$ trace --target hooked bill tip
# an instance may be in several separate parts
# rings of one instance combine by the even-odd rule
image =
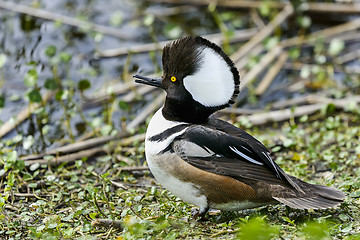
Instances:
[[[162,81],[162,79],[160,78],[151,78],[139,75],[133,75],[133,78],[135,78],[135,82],[138,83],[144,84],[156,87],[163,88]]]

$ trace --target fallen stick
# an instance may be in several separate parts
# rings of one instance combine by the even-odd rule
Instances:
[[[311,69],[315,67],[321,67],[321,65],[315,64],[308,64],[296,62],[297,63],[292,62],[294,63],[285,63],[283,66],[284,69],[300,71],[303,67],[308,67]],[[345,66],[341,67],[341,68],[335,65],[334,67],[334,71],[337,72],[344,72],[348,74],[360,74],[360,67],[356,66]]]
[[[223,0],[221,1],[217,1],[215,2],[217,6],[221,7],[234,8],[259,8],[263,7],[263,2],[261,1],[237,0]],[[161,3],[183,4],[206,6],[214,2],[210,0],[185,0],[181,1],[177,0],[149,0],[147,1]],[[277,1],[267,1],[266,4],[271,8],[281,8],[285,6],[287,4]]]
[[[123,47],[114,49],[104,50],[98,51],[95,55],[100,58],[115,57],[128,54],[131,53],[140,53],[158,50],[162,50],[165,45],[171,42],[170,40],[168,41],[163,41],[156,43],[149,43],[138,45],[127,47]],[[248,29],[244,30],[241,30],[235,31],[233,36],[231,37],[230,38],[230,42],[247,40],[248,39],[252,37],[257,31],[257,29]],[[222,33],[218,33],[216,34],[204,35],[203,37],[208,39],[218,44],[220,44],[223,40],[223,35]]]
[[[30,116],[32,112],[42,106],[42,104],[40,103],[30,103],[29,105],[24,108],[17,114],[15,122],[14,123],[11,119],[6,122],[2,125],[0,127],[0,138],[1,138],[10,132],[16,127],[24,121]],[[42,97],[42,101],[46,103],[53,95],[53,92],[49,91],[47,91]]]
[[[114,28],[102,25],[96,24],[82,20],[59,14],[40,9],[18,4],[12,2],[0,0],[0,8],[3,8],[12,11],[24,14],[31,16],[48,20],[56,22],[60,22],[64,24],[84,29],[88,29],[107,35],[112,36],[123,39],[130,39],[130,35],[124,34],[125,31]]]
[[[39,165],[45,164],[51,166],[59,165],[65,162],[70,163],[75,162],[75,161],[86,157],[87,158],[91,157],[98,153],[102,152],[106,152],[104,147],[96,147],[94,148],[88,149],[69,154],[62,156],[58,156],[60,157],[54,156],[53,158],[47,159],[43,158],[31,160],[27,160],[23,162],[25,162],[25,166],[30,166],[34,164],[41,164]]]
[[[36,198],[43,197],[50,197],[53,195],[47,194],[37,194],[39,195],[32,193],[11,193],[10,192],[10,196],[15,197],[24,197],[28,198],[32,197]],[[9,194],[9,193],[1,193],[2,196],[5,196]]]
[[[354,60],[360,58],[360,49],[357,50],[353,51],[352,51],[337,57],[336,63],[337,62],[339,64],[344,64],[346,63]]]
[[[255,9],[251,9],[250,12],[250,16],[252,20],[259,29],[261,29],[261,28],[265,27],[265,24],[259,15],[257,10]]]
[[[302,3],[299,7],[300,10],[306,12],[312,12],[331,13],[339,13],[343,14],[360,13],[360,7],[358,3],[336,3],[316,2],[310,2],[306,3]]]
[[[145,107],[140,114],[137,115],[135,119],[134,119],[127,125],[127,129],[129,130],[133,129],[139,125],[146,120],[147,117],[152,113],[159,109],[160,107],[163,103],[165,98],[165,94],[163,93],[162,92],[159,96]]]
[[[267,73],[262,80],[255,90],[255,94],[258,95],[262,95],[266,90],[281,70],[286,61],[288,57],[288,53],[286,52],[282,52],[279,57],[278,59],[273,66],[270,67]]]
[[[280,122],[288,120],[292,118],[307,115],[313,114],[320,110],[328,104],[332,103],[337,108],[342,109],[347,106],[351,102],[360,103],[360,96],[353,96],[355,97],[350,97],[343,99],[336,100],[334,99],[328,99],[324,98],[322,103],[317,103],[315,104],[296,107],[295,109],[291,108],[282,110],[278,110],[267,112],[254,114],[246,117],[253,125],[260,125],[272,122]],[[237,121],[241,121],[244,116],[237,117]]]
[[[113,94],[118,95],[124,94],[123,95],[121,99],[121,100],[125,102],[130,102],[134,101],[135,98],[140,95],[141,96],[146,94],[154,90],[155,89],[149,86],[145,85],[143,85],[138,87],[129,85],[128,89],[127,87],[123,88],[120,92],[120,88],[119,91],[113,93]],[[90,106],[95,106],[109,100],[112,96],[109,94],[105,93],[101,93],[100,95],[88,98],[87,97],[87,101],[83,103],[82,107],[86,108]]]
[[[251,115],[256,113],[265,112],[262,110],[256,109],[252,109],[234,108],[225,108],[227,109],[223,109],[215,113],[217,116],[233,114],[240,115]]]
[[[100,153],[103,152],[113,151],[116,146],[106,147],[100,146],[102,147],[94,147],[74,153],[70,153],[66,155],[60,156],[55,156],[47,158],[42,158],[50,154],[43,154],[27,156],[20,158],[25,161],[25,166],[30,166],[34,164],[46,164],[52,166],[61,164],[65,162],[67,163],[71,163],[84,157],[88,158]],[[145,139],[145,134],[135,135],[121,140],[115,145],[122,145],[126,146],[136,141],[141,141]],[[74,152],[74,148],[71,144],[63,147],[68,147],[69,152]],[[54,154],[58,154],[59,152],[54,151]],[[32,159],[35,157],[40,157],[37,159]],[[93,140],[99,140],[97,139],[90,139]],[[86,147],[82,144],[83,148]],[[102,143],[105,144],[106,142]]]
[[[85,106],[97,104],[106,101],[110,99],[112,94],[113,95],[117,96],[125,94],[131,89],[136,87],[135,82],[131,81],[132,82],[123,82],[120,80],[116,80],[118,83],[112,85],[104,86],[101,90],[94,94],[90,94],[92,95],[90,96],[85,95],[85,102],[81,105]],[[111,95],[109,93],[107,88],[111,88]]]
[[[132,167],[122,167],[117,170],[124,171],[148,171],[149,169],[149,167],[147,166],[136,166]]]
[[[292,38],[281,41],[280,45],[286,48],[291,47],[296,45],[300,45],[305,43],[310,44],[314,44],[316,39],[323,38],[328,38],[335,35],[339,35],[344,33],[347,32],[355,30],[359,28],[360,28],[360,18],[357,18],[357,19],[341,24],[321,30],[312,33],[307,36],[303,36],[297,37]]]
[[[240,76],[242,76],[246,74],[246,70],[245,68],[248,63],[251,56],[257,56],[261,55],[262,52],[264,52],[264,48],[263,45],[258,45],[246,56],[245,56],[238,61],[236,62],[236,66],[240,72]]]
[[[49,151],[42,153],[33,155],[29,155],[20,157],[22,160],[26,161],[27,166],[34,164],[34,163],[55,165],[59,163],[66,162],[72,162],[83,157],[89,157],[105,150],[101,147],[96,147],[94,146],[102,145],[106,144],[106,143],[117,139],[122,139],[121,144],[127,145],[133,141],[138,140],[144,140],[145,136],[144,134],[136,135],[135,136],[123,139],[122,138],[129,136],[130,134],[129,130],[136,128],[140,124],[154,111],[160,106],[163,101],[164,95],[165,94],[161,94],[158,98],[146,107],[141,114],[140,114],[127,125],[127,130],[123,131],[116,135],[112,136],[104,136],[90,139],[74,143],[59,147]],[[48,160],[42,158],[50,155],[57,155],[52,159]],[[56,156],[60,154],[68,154],[64,156]],[[76,151],[81,151],[73,154],[68,153],[78,152]]]
[[[261,58],[259,62],[241,78],[241,87],[244,88],[252,81],[263,71],[264,71],[267,66],[278,56],[280,55],[280,54],[283,50],[281,47],[277,46],[272,49],[272,50],[268,52],[263,56]]]
[[[281,109],[298,105],[308,104],[312,104],[322,102],[320,101],[324,102],[325,94],[319,93],[321,94],[310,94],[305,96],[295,97],[295,98],[278,101],[271,104],[271,108],[274,110],[277,109]]]
[[[105,136],[94,138],[93,138],[79,142],[77,142],[63,146],[48,151],[43,153],[33,155],[29,155],[21,157],[20,156],[21,159],[26,161],[27,160],[39,158],[50,155],[56,155],[70,153],[90,148],[100,145],[103,145],[108,142],[113,140],[120,139],[126,137],[130,135],[130,133],[126,131],[123,131],[116,135],[112,136]]]
[[[121,183],[110,180],[110,181],[115,187],[124,189],[124,190],[128,189],[128,187]]]
[[[231,55],[231,59],[236,63],[237,62],[242,58],[249,54],[252,50],[274,31],[276,27],[277,27],[284,22],[287,18],[293,14],[294,10],[291,4],[287,4],[279,14],[273,19],[264,27],[258,31],[258,33],[253,36],[253,37],[234,53]]]

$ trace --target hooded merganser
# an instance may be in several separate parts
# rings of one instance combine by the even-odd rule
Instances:
[[[165,104],[153,117],[150,122],[146,133],[145,148],[147,162],[153,175],[162,185],[176,196],[187,202],[199,206],[200,210],[199,214],[203,216],[210,208],[228,211],[252,208],[280,202],[292,208],[301,209],[324,209],[334,207],[340,204],[345,197],[344,193],[331,187],[310,184],[287,174],[273,161],[267,148],[260,142],[244,131],[224,121],[210,117],[211,114],[232,104],[239,93],[240,80],[238,71],[229,57],[224,53],[220,47],[201,37],[185,37],[171,43],[164,47],[162,56],[163,72],[162,78],[151,78],[135,75],[136,82],[158,87],[164,89],[167,93]]]

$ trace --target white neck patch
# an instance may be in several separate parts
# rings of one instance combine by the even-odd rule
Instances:
[[[202,63],[199,69],[195,74],[187,76],[183,79],[184,86],[190,93],[195,101],[196,101],[207,107],[214,107],[223,105],[228,103],[232,96],[235,88],[234,77],[229,66],[221,56],[213,50],[209,48],[205,48],[202,52]]]

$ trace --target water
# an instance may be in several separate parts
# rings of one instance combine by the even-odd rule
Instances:
[[[45,81],[54,76],[52,66],[56,66],[58,76],[65,89],[74,90],[73,100],[81,109],[82,101],[86,101],[76,89],[78,81],[86,78],[91,84],[91,88],[84,92],[85,97],[92,96],[108,85],[129,80],[122,77],[126,69],[131,73],[141,72],[142,74],[159,72],[161,64],[161,52],[147,53],[99,59],[95,58],[97,51],[131,46],[149,42],[160,41],[192,34],[200,35],[220,32],[213,15],[205,8],[189,7],[181,7],[163,4],[151,4],[140,1],[122,0],[81,0],[77,1],[49,0],[40,0],[36,1],[28,0],[17,1],[9,0],[11,2],[27,6],[36,5],[47,11],[86,20],[100,25],[109,26],[121,31],[127,38],[122,39],[107,35],[99,34],[67,25],[28,16],[0,8],[0,54],[7,55],[7,62],[0,71],[0,78],[1,94],[5,99],[5,106],[0,113],[0,122],[5,122],[19,113],[28,103],[24,96],[29,89],[24,83],[24,77],[29,70],[35,68],[38,74],[37,84],[42,90]],[[45,111],[49,113],[43,124],[49,125],[51,130],[46,134],[46,140],[32,151],[41,151],[49,147],[58,140],[71,141],[67,127],[64,123],[66,116],[58,101],[51,101],[46,104]],[[290,93],[280,87],[292,81],[298,81],[299,71],[282,70],[266,93],[259,97],[255,107],[264,108],[270,102],[290,98],[298,93]],[[247,11],[234,11],[229,13],[225,8],[218,11],[229,29],[245,29],[255,26],[250,19]],[[146,103],[146,99],[129,103],[127,110],[116,108],[112,117],[112,122],[116,129],[121,129],[121,121],[129,121]],[[32,135],[38,141],[41,137],[38,119],[34,115],[15,130],[6,135],[3,139],[11,139],[19,133],[25,136]],[[75,139],[83,133],[90,130],[88,126],[74,107],[70,103],[68,115]],[[45,54],[46,49],[51,45],[55,46],[57,55],[64,52],[71,56],[71,61],[67,64],[56,62]],[[85,118],[90,121],[97,117],[105,121],[104,112],[107,108],[102,105],[83,109]],[[247,103],[247,91],[243,91],[240,106],[253,107]],[[307,50],[301,53],[305,59],[311,57],[312,52]],[[358,43],[346,45],[349,50],[353,47],[358,48]],[[342,73],[337,79],[342,85],[344,76]],[[357,60],[348,63],[351,65],[360,66]],[[323,28],[324,22],[320,25],[314,24],[314,28]],[[295,28],[291,33],[297,32]]]

